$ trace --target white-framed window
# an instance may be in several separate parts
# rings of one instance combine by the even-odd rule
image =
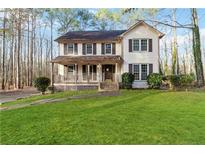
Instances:
[[[105,54],[112,54],[112,44],[110,43],[106,43],[105,46]]]
[[[133,70],[134,78],[135,80],[139,80],[140,78],[140,67],[139,66],[141,65],[137,64],[135,65],[133,65]]]
[[[69,74],[73,75],[75,70],[75,66],[73,65],[68,65],[68,74]]]
[[[69,54],[73,54],[74,52],[74,44],[73,43],[69,43],[68,45],[67,43],[68,53]]]
[[[141,64],[141,80],[147,80],[148,73],[148,69],[147,64]]]
[[[133,42],[133,51],[139,51],[140,49],[139,42],[141,41],[138,39],[134,39]]]
[[[134,76],[134,80],[136,81],[140,81],[147,80],[147,76],[149,75],[149,64],[133,64],[132,67],[132,72]]]
[[[148,51],[148,39],[133,39],[132,43],[132,47],[134,52],[144,51]]]
[[[72,43],[67,43],[69,44],[64,44],[64,54],[66,55],[70,54],[68,55],[73,54],[74,54],[74,44]]]
[[[147,51],[148,47],[148,44],[147,41],[148,43],[147,39],[141,39],[141,51]]]
[[[92,54],[93,54],[93,44],[86,44],[86,54],[89,54],[87,55]]]

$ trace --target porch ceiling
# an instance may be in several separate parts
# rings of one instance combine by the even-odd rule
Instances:
[[[95,55],[87,56],[89,55],[85,55],[81,56],[59,56],[52,60],[51,59],[51,63],[56,63],[64,65],[71,64],[110,64],[121,63],[123,62],[123,58],[122,60],[121,56],[117,55]]]

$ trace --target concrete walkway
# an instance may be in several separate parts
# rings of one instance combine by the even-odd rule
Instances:
[[[14,90],[0,90],[0,104],[3,103],[9,102],[11,101],[15,101],[15,100],[27,97],[40,94],[36,89],[37,88],[31,87],[25,87],[24,89]]]

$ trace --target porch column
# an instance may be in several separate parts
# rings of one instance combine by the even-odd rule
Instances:
[[[116,63],[115,66],[115,82],[118,82],[118,63]]]
[[[89,84],[90,76],[90,65],[88,63],[87,68],[87,81]]]
[[[117,89],[119,89],[119,78],[118,67],[118,63],[116,63],[115,66],[115,82],[117,85]]]
[[[101,85],[100,84],[102,80],[102,72],[101,68],[102,68],[101,64],[98,64],[97,66],[98,70],[97,68],[98,74],[98,91],[102,90],[101,89]]]
[[[78,72],[78,67],[77,69],[78,65],[76,63],[75,66],[75,84],[77,84],[77,80]]]
[[[98,66],[98,82],[101,82],[102,80],[102,68],[101,70],[102,66],[101,64],[98,64],[97,68]]]

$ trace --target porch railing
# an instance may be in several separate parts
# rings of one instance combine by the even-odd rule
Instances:
[[[67,76],[63,76],[61,75],[55,76],[55,78],[54,82],[57,83],[76,83],[76,82],[80,83],[83,82],[81,83],[90,82],[100,82],[98,81],[102,82],[107,81],[114,82],[118,82],[119,80],[119,75],[118,75],[115,73],[107,74],[103,73],[100,75],[97,73],[92,73],[89,75],[86,73],[80,73],[82,74],[78,74],[77,76],[73,74],[68,74]]]

